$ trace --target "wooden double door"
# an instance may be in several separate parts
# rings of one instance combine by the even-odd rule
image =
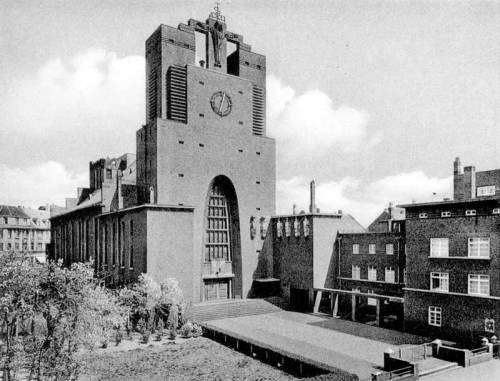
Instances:
[[[212,279],[210,280],[204,280],[204,296],[205,301],[221,300],[228,299],[232,297],[231,292],[231,279]]]

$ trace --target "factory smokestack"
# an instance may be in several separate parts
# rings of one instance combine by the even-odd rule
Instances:
[[[313,179],[310,184],[310,201],[309,212],[312,214],[316,213],[317,209],[316,210],[315,195],[315,182]]]

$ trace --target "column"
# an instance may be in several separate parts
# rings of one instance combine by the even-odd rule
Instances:
[[[337,293],[333,293],[332,291],[331,295],[332,309],[332,315],[333,317],[337,317],[338,316],[338,312],[339,294]]]
[[[314,304],[313,313],[317,313],[319,312],[319,308],[322,296],[322,291],[317,291],[316,294],[315,302]]]
[[[357,321],[355,320],[356,312],[356,297],[353,293],[353,295],[351,295],[351,307],[352,305],[351,313],[351,317],[352,321]]]
[[[376,300],[376,325],[379,326],[380,326],[380,320],[381,304],[381,300],[382,299],[378,298]]]

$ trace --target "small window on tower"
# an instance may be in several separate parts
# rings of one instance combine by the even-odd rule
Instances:
[[[206,34],[201,32],[196,32],[195,30],[195,62],[197,66],[201,67],[205,67],[206,65]]]
[[[112,170],[110,169],[106,169],[106,179],[112,179]]]

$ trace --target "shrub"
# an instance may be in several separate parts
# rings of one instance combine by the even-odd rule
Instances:
[[[192,323],[188,322],[187,321],[180,329],[180,333],[182,337],[188,338],[193,336],[193,327]]]
[[[164,333],[164,324],[162,319],[160,319],[157,325],[156,338],[157,341],[161,341],[162,337]]]
[[[119,329],[117,329],[115,333],[115,343],[117,347],[123,339],[123,332]]]
[[[149,343],[151,334],[151,331],[147,330],[145,330],[142,336],[142,342],[145,344]]]
[[[198,337],[203,335],[203,330],[201,326],[195,323],[193,326],[192,333],[193,337]]]

